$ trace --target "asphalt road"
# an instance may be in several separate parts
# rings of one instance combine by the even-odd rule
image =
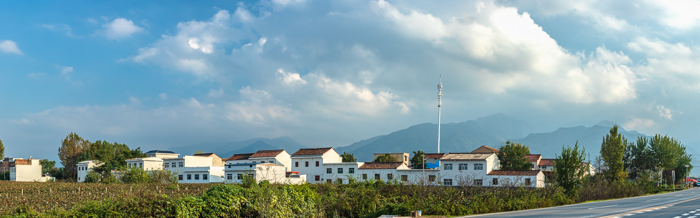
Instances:
[[[691,218],[700,218],[700,188],[694,188],[686,190],[670,193],[652,195],[605,201],[586,203],[553,207],[538,209],[508,212],[467,216],[466,217],[492,218],[503,217],[536,218],[545,217],[626,217],[632,218],[645,217]]]

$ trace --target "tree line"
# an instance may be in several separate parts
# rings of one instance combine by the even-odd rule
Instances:
[[[71,132],[62,141],[61,146],[58,150],[58,155],[62,165],[65,166],[57,173],[60,175],[53,175],[60,179],[75,181],[77,177],[77,164],[82,161],[93,160],[104,164],[93,169],[96,173],[100,173],[104,176],[109,176],[112,170],[116,170],[126,168],[126,159],[148,157],[140,149],[140,147],[131,150],[127,145],[116,142],[112,143],[100,140],[93,142],[84,139],[75,133]]]

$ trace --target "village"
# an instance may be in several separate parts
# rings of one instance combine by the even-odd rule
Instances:
[[[544,159],[538,153],[524,156],[534,165],[531,170],[501,170],[497,149],[484,145],[470,152],[430,153],[425,154],[425,169],[413,168],[409,162],[410,153],[375,153],[373,157],[390,156],[398,162],[343,162],[341,156],[332,147],[320,148],[302,148],[290,155],[286,150],[259,150],[254,153],[236,154],[228,158],[222,158],[213,153],[201,153],[190,155],[182,155],[166,150],[153,150],[145,153],[149,157],[126,159],[127,169],[140,169],[146,171],[168,170],[176,175],[179,183],[242,183],[245,178],[251,178],[258,182],[265,181],[278,184],[326,183],[347,184],[356,181],[378,180],[414,184],[423,184],[449,186],[475,186],[496,187],[517,186],[537,188],[545,187],[545,173],[553,171],[554,159]],[[8,158],[3,159],[2,169],[10,169],[10,181],[25,182],[43,182],[53,180],[49,175],[41,175],[41,166],[38,159]],[[85,182],[86,177],[94,168],[105,164],[94,160],[89,160],[77,163],[77,182]],[[593,175],[595,169],[588,163],[581,163],[589,165],[586,174]],[[112,172],[119,177],[120,171]]]

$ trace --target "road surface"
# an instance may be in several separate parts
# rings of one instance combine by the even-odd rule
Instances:
[[[638,218],[657,217],[680,218],[700,218],[700,188],[693,188],[687,190],[675,192],[613,200],[552,207],[539,209],[527,210],[479,215],[465,216],[471,218],[489,218],[512,217],[526,218],[555,217],[603,217],[610,218],[615,217]]]

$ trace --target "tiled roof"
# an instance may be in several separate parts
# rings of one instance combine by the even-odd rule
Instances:
[[[200,156],[209,157],[216,154],[212,153],[202,153],[200,154],[195,154],[192,156]]]
[[[478,154],[466,153],[450,153],[439,159],[442,160],[484,160],[492,155],[494,154],[492,153],[484,154],[476,153]]]
[[[166,150],[153,150],[146,152],[146,154],[155,153],[169,153],[176,154],[172,151]]]
[[[244,153],[242,154],[235,154],[226,160],[246,160],[254,154],[252,153]]]
[[[527,157],[529,161],[532,162],[537,162],[537,161],[541,156],[541,154],[532,154],[528,155],[525,155],[526,159]]]
[[[331,147],[327,147],[323,148],[302,148],[290,156],[310,155],[321,155],[327,152],[333,148]]]
[[[250,158],[263,157],[274,157],[276,156],[284,151],[284,149],[279,149],[277,150],[260,150],[251,155]]]
[[[426,158],[433,159],[439,159],[445,156],[447,154],[443,153],[426,153],[425,156]]]
[[[483,145],[482,146],[478,148],[471,152],[472,153],[498,153],[499,151],[499,150],[494,148]]]
[[[539,170],[493,170],[487,174],[490,175],[500,175],[519,176],[535,176],[541,171]]]
[[[556,159],[541,159],[538,165],[539,166],[553,166],[554,164],[554,160]]]
[[[12,165],[31,165],[31,159],[15,159]]]
[[[396,169],[405,164],[402,162],[366,162],[361,166],[360,165],[359,169]]]

